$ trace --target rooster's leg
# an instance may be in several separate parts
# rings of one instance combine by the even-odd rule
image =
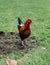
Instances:
[[[24,47],[24,42],[22,40],[22,44]]]
[[[26,39],[22,40],[24,41],[24,45],[27,46],[28,46],[27,43]]]
[[[22,42],[23,47],[26,48],[27,44],[26,46],[25,41],[24,39]]]

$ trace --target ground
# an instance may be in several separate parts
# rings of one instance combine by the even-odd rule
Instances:
[[[33,48],[37,48],[39,44],[36,38],[34,37],[30,37],[26,39],[24,43],[25,44],[24,47],[21,43],[20,37],[19,34],[12,32],[8,32],[10,33],[5,34],[5,32],[1,31],[0,34],[0,54],[2,54],[2,56],[5,55],[7,55],[13,52],[14,51],[19,52],[23,57],[25,53],[26,53]],[[0,58],[2,58],[1,56]],[[29,44],[28,45],[28,43],[29,43]]]
[[[50,65],[50,0],[0,0],[0,32],[3,31],[4,33],[3,37],[1,34],[0,37],[0,65],[3,64],[1,65],[6,65],[6,59],[13,59],[18,60],[18,59],[22,61],[22,62],[17,65]],[[25,50],[25,48],[21,50],[20,42],[21,42],[20,38],[19,37],[16,38],[17,35],[18,37],[18,30],[17,25],[18,25],[18,21],[17,20],[19,16],[24,23],[28,18],[32,19],[31,30],[31,34],[29,38],[26,40],[26,44],[28,44],[28,47],[27,45]],[[34,45],[34,42],[32,46],[32,41],[31,43],[30,45],[30,41],[29,39],[31,38],[31,41],[33,37],[33,42],[34,41],[39,43],[35,44]],[[15,33],[13,35],[9,33],[11,32]],[[38,46],[35,45],[39,44],[38,45]],[[18,51],[17,49],[18,46]],[[17,38],[18,38],[19,38],[18,40]],[[31,47],[33,46],[33,48]],[[22,50],[22,54],[21,52]],[[24,50],[26,51],[23,51]]]

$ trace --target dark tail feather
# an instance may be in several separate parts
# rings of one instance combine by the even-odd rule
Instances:
[[[20,18],[18,16],[18,24],[20,25],[22,22]]]

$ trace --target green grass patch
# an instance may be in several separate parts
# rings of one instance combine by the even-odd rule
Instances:
[[[27,54],[23,57],[21,59],[23,62],[18,65],[49,65],[50,63],[50,4],[49,0],[0,0],[0,31],[9,32],[14,32],[18,33],[17,24],[18,26],[17,18],[19,17],[23,20],[21,21],[25,21],[29,18],[33,19],[32,20],[31,29],[32,31],[31,36],[37,36],[35,37],[39,40],[40,44],[39,46],[40,48],[33,50],[29,52],[27,53],[29,54]],[[13,59],[17,59],[21,56],[17,54],[19,53],[15,54],[17,53],[13,54],[13,52],[11,56],[11,53],[9,57]],[[3,58],[2,60],[1,58],[0,65],[3,64],[1,65],[6,65],[5,61],[6,59],[7,58]],[[41,47],[45,47],[47,49],[45,51],[40,49]]]

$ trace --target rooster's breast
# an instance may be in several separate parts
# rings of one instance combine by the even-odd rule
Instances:
[[[29,37],[31,33],[30,30],[24,30],[26,31],[21,31],[23,32],[19,33],[21,40],[23,40]]]

